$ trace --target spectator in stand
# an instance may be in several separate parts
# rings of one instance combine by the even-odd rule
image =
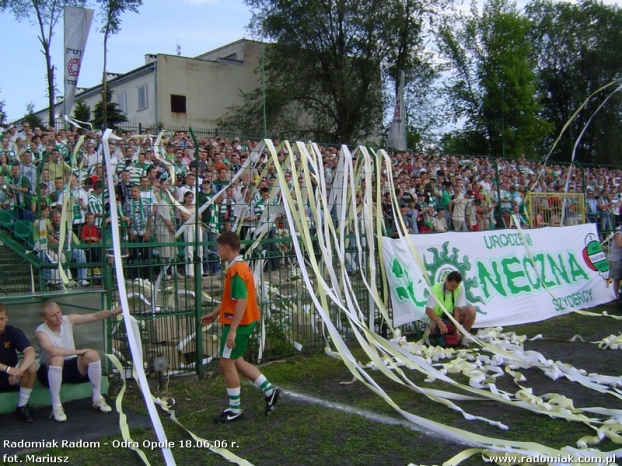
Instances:
[[[160,246],[159,251],[161,261],[166,265],[174,263],[177,256],[177,247],[175,244],[175,235],[176,231],[174,222],[175,220],[175,208],[171,199],[170,188],[170,180],[166,179],[161,181],[160,187],[162,194],[158,202],[155,217],[155,236],[157,241],[165,246]],[[174,265],[166,272],[165,279],[167,280],[172,278],[172,276],[177,276],[176,268]]]
[[[177,149],[175,152],[175,160],[173,164],[174,169],[176,177],[184,178],[188,172],[188,162],[184,160],[183,151],[182,149]]]
[[[6,180],[4,175],[0,174],[0,210],[7,210],[11,209],[12,195],[9,191],[7,183],[6,185]]]
[[[452,187],[451,183],[447,181],[443,181],[442,186],[439,204],[439,211],[442,210],[444,216],[445,222],[447,229],[451,229],[451,214],[450,209],[451,199],[451,195],[450,191]]]
[[[477,218],[477,222],[479,231],[485,231],[489,229],[490,223],[491,207],[487,197],[487,191],[480,191],[478,201],[476,205],[477,209],[476,214]]]
[[[464,194],[460,193],[460,194],[455,195],[453,199],[450,204],[450,208],[452,209],[452,224],[455,231],[468,231],[468,227],[466,221],[466,210],[468,202],[468,198]]]
[[[100,181],[96,181],[93,186],[93,189],[89,195],[88,200],[88,211],[94,215],[94,225],[101,228],[103,220],[105,216],[104,208],[103,189],[103,183]]]
[[[220,215],[223,222],[227,221],[233,223],[235,220],[235,209],[236,203],[233,196],[234,187],[231,185],[226,188],[225,193],[220,206]]]
[[[70,165],[62,160],[60,152],[56,147],[51,152],[51,154],[48,162],[44,164],[44,169],[48,170],[50,174],[50,179],[55,179],[61,177],[65,180],[67,180],[72,171],[72,169]]]
[[[433,229],[433,231],[439,233],[443,233],[448,231],[448,229],[445,218],[445,212],[442,208],[438,210],[437,214],[434,218]]]
[[[21,158],[22,162],[20,165],[21,174],[28,179],[32,187],[37,187],[37,168],[32,162],[32,158],[33,156],[31,150],[26,150],[23,154]]]
[[[7,185],[14,202],[14,215],[17,220],[34,220],[34,216],[30,209],[31,209],[31,194],[32,186],[27,178],[22,175],[20,165],[15,164],[11,169],[11,177]]]
[[[413,231],[414,235],[419,233],[418,226],[417,222],[419,213],[418,208],[418,204],[414,201],[412,201],[409,206],[409,209],[406,215],[410,218],[410,222],[412,226]]]
[[[97,246],[102,244],[102,237],[100,228],[95,223],[95,214],[88,212],[85,217],[86,222],[80,231],[80,241],[84,244],[91,245],[94,246],[85,249],[86,258],[89,263],[97,263],[101,261],[101,253],[100,255],[101,248]],[[93,275],[101,275],[101,270],[98,266],[93,269]]]
[[[407,215],[408,211],[408,206],[405,202],[401,201],[398,203],[400,211],[401,219],[403,222],[403,226],[399,218],[396,218],[394,222],[394,227],[393,231],[391,235],[394,238],[399,238],[399,237],[414,233],[414,230],[412,226],[412,219]]]
[[[135,243],[135,246],[130,247],[130,260],[134,266],[128,272],[127,276],[131,279],[141,278],[152,282],[152,266],[147,264],[151,262],[151,249],[148,244],[150,240],[153,221],[152,208],[151,204],[140,196],[140,186],[133,185],[131,188],[131,197],[125,202],[124,209],[125,216],[129,219],[129,235],[130,243]]]
[[[4,176],[10,177],[10,173],[11,169],[10,165],[8,163],[7,155],[4,153],[0,152],[0,174]]]
[[[198,195],[198,205],[202,206],[210,201],[210,205],[202,212],[201,222],[202,220],[203,236],[205,243],[203,250],[203,273],[205,276],[214,275],[220,275],[221,267],[220,261],[216,251],[216,240],[220,232],[220,208],[216,201],[211,202],[212,194],[210,187],[211,185],[211,180],[203,179],[202,188]],[[223,198],[219,195],[219,199]]]
[[[201,224],[197,229],[194,223],[190,223],[185,229],[183,234],[185,243],[189,243],[185,247],[185,260],[186,258],[185,274],[188,279],[194,278],[194,267],[195,241],[199,248],[196,252],[197,258],[202,258],[203,254],[203,237]],[[180,208],[180,214],[184,224],[196,214],[196,206],[194,202],[194,193],[188,190],[184,195],[182,206]],[[195,240],[195,235],[198,235]]]
[[[120,180],[115,187],[115,191],[120,197],[121,202],[125,205],[125,204],[131,197],[131,191],[132,185],[130,181],[131,174],[129,170],[123,169],[120,175]]]
[[[87,271],[84,265],[86,262],[86,256],[84,250],[76,247],[70,247],[73,240],[73,235],[67,235],[64,244],[65,249],[59,252],[61,221],[61,212],[59,209],[51,210],[50,216],[51,222],[51,230],[48,235],[48,242],[47,240],[48,249],[40,254],[40,258],[44,262],[58,263],[59,261],[64,264],[66,261],[66,253],[70,253],[70,261],[78,265],[77,274],[77,283],[81,286],[88,286],[90,282],[86,281],[87,275]],[[46,279],[49,286],[56,286],[60,285],[57,270],[53,270],[49,268],[43,268],[43,274]]]
[[[603,189],[598,197],[598,207],[600,219],[600,232],[603,233],[609,232],[613,230],[613,226],[612,211],[613,204],[610,197],[608,189]]]
[[[516,229],[518,224],[522,228],[529,228],[529,224],[525,215],[521,214],[519,205],[514,205],[512,212],[512,220],[511,227]]]
[[[465,196],[468,200],[465,212],[467,224],[469,231],[478,231],[479,229],[477,218],[477,210],[479,202],[476,203],[476,201],[474,198],[474,192],[471,190],[467,190]]]
[[[85,222],[85,214],[88,210],[89,202],[89,198],[85,190],[79,187],[76,175],[75,174],[70,177],[70,186],[68,206],[68,212],[71,212],[72,223],[76,233],[78,233],[80,229]],[[64,202],[65,191],[63,191],[58,199],[58,203],[62,205]]]

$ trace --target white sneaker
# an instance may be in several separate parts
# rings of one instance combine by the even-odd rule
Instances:
[[[53,408],[52,414],[51,414],[50,418],[54,419],[57,422],[64,422],[68,419],[61,404],[56,404]]]
[[[78,285],[82,286],[83,287],[89,286],[89,282],[85,280],[80,280],[79,282],[78,280]]]
[[[469,343],[466,337],[462,337],[460,341],[460,346],[463,347],[467,348],[469,347]]]
[[[103,413],[108,413],[112,411],[112,408],[108,405],[102,395],[97,400],[93,400],[93,408]]]

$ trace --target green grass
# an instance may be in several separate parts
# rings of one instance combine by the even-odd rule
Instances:
[[[467,447],[443,440],[438,436],[414,431],[402,425],[385,425],[358,415],[331,409],[284,396],[274,414],[268,417],[263,416],[263,396],[252,384],[242,382],[242,399],[246,419],[230,425],[214,425],[211,418],[227,406],[223,377],[219,375],[204,380],[188,377],[172,380],[167,390],[159,395],[175,397],[177,416],[184,426],[200,437],[236,443],[229,451],[257,465],[298,465],[441,464]],[[580,423],[570,422],[491,401],[455,402],[468,412],[505,423],[511,428],[506,431],[479,421],[468,421],[459,413],[431,400],[407,387],[388,380],[378,371],[367,371],[400,407],[416,415],[467,431],[505,440],[532,441],[554,448],[572,445],[582,436],[595,434],[592,429]],[[359,382],[343,384],[352,380],[352,376],[341,361],[321,354],[312,354],[274,362],[261,366],[261,370],[269,379],[286,390],[376,413],[402,423],[404,419],[380,397]],[[531,336],[542,333],[545,339],[541,344],[554,349],[578,332],[590,342],[622,330],[622,323],[608,318],[571,314],[537,323],[504,329]],[[577,384],[547,379],[536,369],[521,369],[528,379],[524,386],[534,386],[534,393],[559,392],[571,397],[575,393],[585,403],[574,406],[600,406],[622,409],[622,402],[612,396],[595,394]],[[132,451],[104,446],[96,451],[86,450],[56,451],[46,453],[70,456],[71,464],[81,465],[122,464],[141,464],[138,456]],[[576,343],[568,357],[583,358],[593,371],[617,376],[619,354],[611,350],[600,350],[590,343]],[[172,450],[178,464],[216,465],[228,463],[218,455],[198,448],[176,447]],[[426,383],[420,372],[406,370],[406,376],[420,387],[464,393],[459,389],[441,381]],[[124,404],[125,408],[145,413],[144,404],[135,384],[131,383]],[[163,422],[168,438],[177,444],[191,438],[187,433],[167,419],[163,412]],[[132,431],[134,441],[155,440],[154,431]],[[498,381],[498,386],[511,392],[519,389],[507,375]],[[152,465],[164,464],[161,453],[145,451]],[[354,356],[365,365],[367,358],[361,348],[351,347]],[[607,452],[617,447],[607,440],[595,447]],[[461,463],[468,466],[484,463],[479,455]],[[453,375],[454,380],[468,383],[465,377]]]

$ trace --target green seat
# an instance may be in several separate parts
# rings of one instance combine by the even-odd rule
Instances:
[[[11,211],[9,210],[1,210],[0,213],[0,227],[11,230],[13,228],[14,218]]]
[[[25,220],[19,220],[15,222],[13,232],[15,238],[26,243],[27,247],[33,247],[34,243],[33,236],[33,222]]]

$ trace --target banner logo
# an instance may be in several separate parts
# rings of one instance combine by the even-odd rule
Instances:
[[[77,77],[79,74],[81,63],[81,59],[77,58],[73,58],[68,61],[67,68],[67,72],[69,76],[73,77]]]
[[[594,234],[588,234],[585,238],[585,247],[582,252],[583,259],[590,270],[597,272],[604,280],[608,280],[609,276],[609,266],[606,254],[604,252],[597,238]]]

